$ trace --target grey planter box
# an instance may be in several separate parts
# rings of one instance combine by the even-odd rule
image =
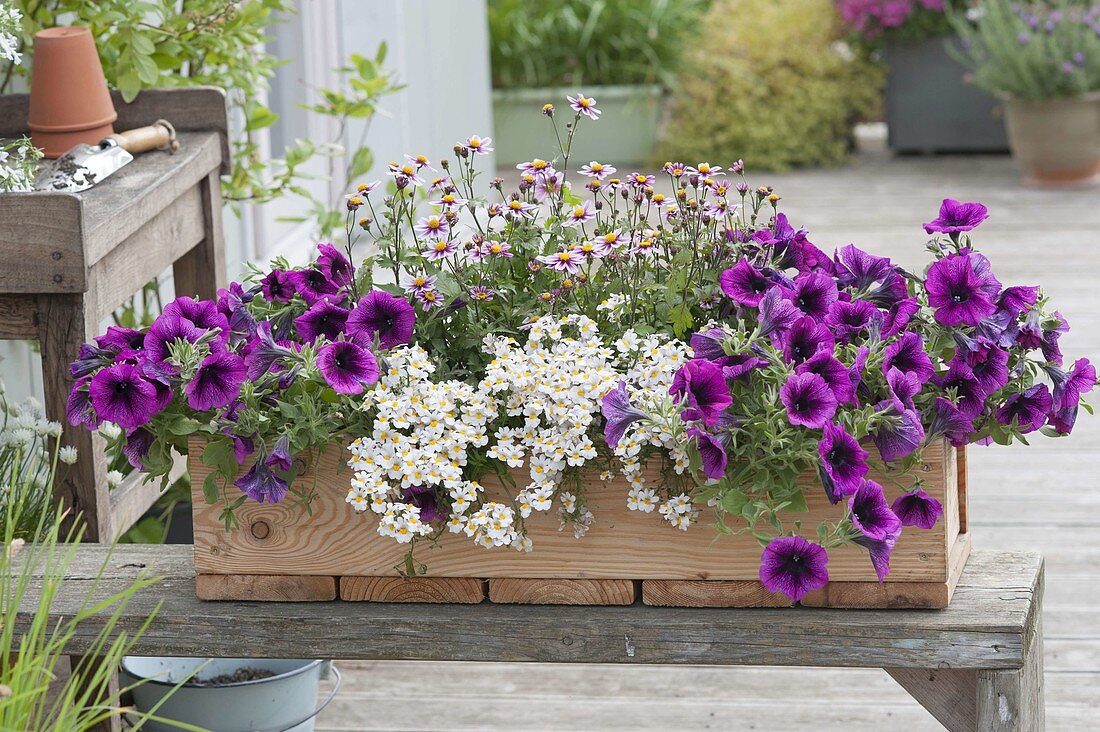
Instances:
[[[886,86],[886,115],[890,148],[898,152],[919,153],[1008,152],[1008,144],[1001,105],[994,97],[964,81],[965,68],[948,55],[943,37],[918,41],[889,41],[885,49],[885,57],[888,67]]]
[[[571,150],[569,167],[573,170],[593,160],[616,165],[624,175],[621,165],[643,165],[652,163],[661,115],[663,90],[659,85],[592,86],[579,89],[587,96],[595,99],[602,116],[595,122],[582,118]],[[532,88],[493,91],[494,149],[498,165],[509,166],[537,157],[550,160],[561,156],[550,123],[540,111],[545,103],[554,103],[556,119],[564,135],[564,121],[571,121],[574,115],[566,100],[566,95],[575,96],[577,88]]]

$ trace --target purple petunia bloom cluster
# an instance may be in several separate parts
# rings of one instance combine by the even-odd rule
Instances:
[[[298,412],[294,400],[313,399],[319,386],[339,395],[358,395],[380,378],[380,368],[376,354],[412,341],[416,311],[405,298],[380,289],[358,294],[355,271],[348,257],[332,244],[321,243],[317,260],[305,269],[274,269],[248,285],[234,282],[210,302],[183,296],[169,303],[146,330],[112,326],[92,343],[83,345],[70,369],[75,382],[68,399],[69,422],[96,430],[103,422],[115,423],[123,430],[121,452],[135,469],[153,469],[153,449],[168,450],[161,437],[182,437],[191,432],[178,427],[180,415],[212,426],[212,436],[226,441],[238,466],[254,457],[251,467],[234,481],[243,494],[257,501],[279,502],[288,494],[291,454],[305,445],[290,443],[291,425],[280,431],[271,448],[257,429],[257,413],[273,410],[285,416]]]
[[[722,477],[732,456],[725,453],[732,436],[767,453],[776,424],[752,419],[761,410],[774,410],[784,443],[817,442],[812,466],[830,503],[845,501],[848,541],[866,547],[880,582],[888,574],[891,553],[904,525],[930,529],[943,513],[942,505],[917,486],[889,501],[884,487],[867,478],[871,462],[889,465],[917,459],[924,444],[944,439],[954,445],[1006,443],[1038,430],[1064,435],[1072,429],[1081,399],[1097,382],[1095,367],[1083,358],[1066,365],[1058,341],[1069,328],[1060,313],[1046,314],[1038,286],[1002,286],[988,259],[974,249],[969,234],[989,216],[985,205],[947,199],[925,230],[934,235],[935,258],[922,278],[911,274],[887,260],[849,245],[828,257],[778,213],[769,227],[753,233],[739,260],[720,273],[717,284],[727,299],[724,316],[690,337],[695,356],[680,369],[670,390],[709,480]],[[760,568],[764,585],[796,599],[827,582],[825,549],[797,537],[778,537],[767,547]],[[760,395],[775,393],[771,406]]]

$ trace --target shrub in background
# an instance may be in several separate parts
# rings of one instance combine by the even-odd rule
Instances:
[[[664,83],[667,87],[684,48],[695,42],[690,37],[710,0],[548,0],[541,2],[526,0],[489,0],[492,77],[494,88],[522,88],[563,86]]]
[[[701,23],[702,29],[683,61],[675,107],[660,148],[662,158],[677,160],[741,160],[758,169],[781,170],[799,166],[841,163],[852,147],[852,125],[856,119],[874,112],[880,103],[883,74],[879,67],[855,55],[840,39],[843,29],[832,0],[717,0]]]
[[[945,14],[945,0],[836,0],[836,5],[845,23],[852,31],[869,40],[886,37],[899,40],[918,40],[951,34],[952,30],[950,23]]]
[[[1032,101],[1076,96],[1100,89],[1100,4],[1086,0],[1053,0],[1043,3],[1019,3],[1012,0],[984,0],[978,13],[963,14],[954,6],[949,18],[961,39],[960,47],[951,49],[959,60],[972,71],[974,84],[989,92],[1019,100]]]

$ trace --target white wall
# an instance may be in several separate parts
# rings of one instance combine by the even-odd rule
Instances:
[[[383,178],[387,161],[399,159],[405,153],[423,153],[434,161],[453,156],[452,145],[472,134],[492,136],[492,123],[486,0],[299,0],[299,15],[277,31],[279,37],[272,47],[282,55],[298,59],[283,69],[270,97],[283,119],[271,138],[277,152],[280,141],[312,135],[324,141],[329,130],[323,120],[310,119],[294,105],[309,98],[311,88],[332,85],[331,69],[352,53],[373,56],[382,40],[390,46],[386,64],[407,88],[382,100],[383,112],[371,121],[366,140],[375,154],[376,166],[364,179]],[[283,254],[300,261],[309,255],[314,246],[305,227],[292,227],[275,220],[294,211],[290,203],[277,201],[258,209],[248,209],[241,219],[226,213],[227,273],[234,278],[242,272],[244,259]],[[12,396],[41,395],[39,362],[26,344],[0,341],[0,376]],[[480,181],[483,187],[493,169],[493,161],[486,156],[479,161],[486,174]],[[348,132],[346,144],[359,140],[363,123],[355,123]],[[330,187],[321,180],[313,184],[323,190]],[[340,192],[327,190],[335,201]]]

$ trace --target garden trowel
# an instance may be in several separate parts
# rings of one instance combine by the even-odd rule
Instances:
[[[179,148],[175,131],[171,124],[160,119],[155,124],[111,135],[95,145],[81,144],[74,147],[41,170],[35,180],[34,190],[60,192],[80,192],[92,187],[133,160],[133,155],[152,150],[164,149],[173,152]]]

